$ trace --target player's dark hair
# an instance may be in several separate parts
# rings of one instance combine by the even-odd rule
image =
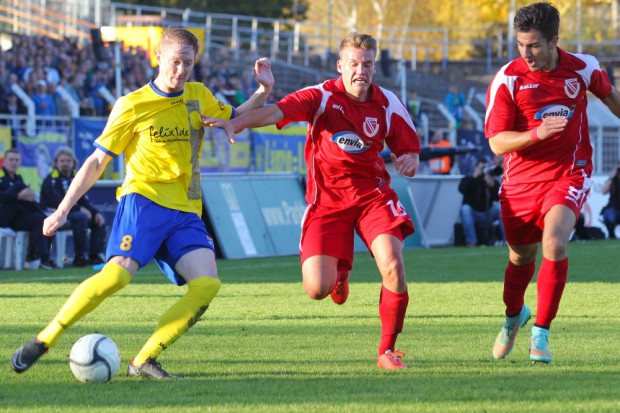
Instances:
[[[376,56],[377,48],[377,44],[375,39],[371,35],[358,33],[359,32],[350,32],[341,42],[340,47],[340,51],[342,54],[343,49],[350,47],[359,48],[366,50],[370,50],[374,51]]]
[[[559,30],[560,18],[559,11],[553,4],[544,2],[538,2],[521,8],[516,14],[514,20],[514,28],[516,32],[522,32],[526,33],[535,30],[541,33],[547,41],[551,41],[554,37],[558,35]]]
[[[192,33],[186,28],[182,26],[167,26],[163,31],[162,36],[160,42],[160,51],[163,44],[172,43],[178,43],[184,45],[191,46],[197,56],[199,49],[199,42],[196,36]]]

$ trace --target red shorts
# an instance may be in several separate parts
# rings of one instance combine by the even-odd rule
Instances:
[[[503,182],[500,193],[501,212],[507,243],[515,245],[524,245],[536,243],[541,241],[545,215],[554,205],[564,205],[571,209],[577,219],[591,186],[590,178],[581,170],[555,181],[550,181],[527,184],[512,185]]]
[[[307,258],[318,255],[328,255],[339,259],[338,270],[350,270],[353,264],[354,244],[354,229],[369,249],[374,239],[381,234],[392,234],[401,240],[414,233],[414,225],[409,215],[401,205],[395,192],[390,190],[387,194],[380,194],[365,202],[361,202],[347,208],[327,207],[312,204],[307,207],[302,224],[302,231],[300,247],[301,262],[303,263]]]

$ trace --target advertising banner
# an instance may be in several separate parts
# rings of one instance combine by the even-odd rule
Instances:
[[[230,144],[226,135],[222,130],[217,129],[205,128],[205,140],[203,144],[200,162],[200,167],[201,173],[222,172],[246,173],[250,172],[251,153],[250,130],[245,130],[235,136],[235,144]]]
[[[203,176],[202,182],[203,202],[216,239],[216,248],[225,258],[232,259],[288,255],[298,254],[301,221],[305,207],[304,192],[296,175],[240,175],[218,174]]]
[[[307,124],[303,123],[298,123],[279,130],[274,126],[265,127],[252,130],[253,142],[253,150],[252,171],[266,173],[283,172],[304,175],[307,173],[307,168],[304,158],[304,147],[306,139]]]
[[[25,135],[21,135],[17,142],[17,148],[21,154],[22,162],[19,172],[23,177],[25,182],[31,186],[36,193],[39,192],[43,180],[51,170],[53,165],[53,158],[57,149],[63,146],[67,146],[68,138],[65,134],[52,131],[42,131],[33,137],[29,137]]]

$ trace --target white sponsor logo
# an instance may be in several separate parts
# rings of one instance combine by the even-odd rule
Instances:
[[[365,142],[357,135],[353,132],[340,132],[332,137],[332,142],[334,142],[344,151],[348,153],[360,153],[366,151],[373,142]]]
[[[569,79],[565,80],[565,83],[564,90],[567,96],[571,98],[575,98],[578,94],[580,90],[580,85],[577,79],[575,78],[571,78],[573,79]]]
[[[563,105],[550,105],[538,111],[534,116],[535,119],[544,119],[549,116],[559,116],[566,117],[567,119],[571,118],[575,110],[575,106],[568,107]]]
[[[539,87],[539,84],[524,84],[526,85],[521,85],[519,88],[519,90],[534,89],[535,89]]]
[[[374,137],[377,133],[379,130],[379,126],[377,118],[373,118],[367,117],[366,118],[363,125],[363,129],[365,133],[368,137]]]
[[[333,104],[332,107],[333,108],[338,110],[343,114],[344,114],[344,110],[342,106],[337,104]]]

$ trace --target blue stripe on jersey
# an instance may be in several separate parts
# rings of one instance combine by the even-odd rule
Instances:
[[[95,142],[93,145],[108,155],[114,158],[120,156],[112,152],[106,148],[100,145],[99,143]]]

